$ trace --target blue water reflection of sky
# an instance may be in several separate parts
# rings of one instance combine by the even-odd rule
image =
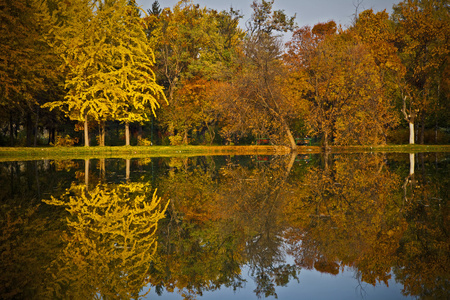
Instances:
[[[415,298],[403,296],[401,292],[402,285],[395,282],[393,278],[388,281],[389,287],[382,283],[378,283],[375,287],[369,284],[359,281],[355,277],[354,271],[350,268],[345,268],[345,270],[337,275],[333,275],[319,272],[315,270],[311,270],[301,269],[299,276],[298,274],[299,282],[291,280],[287,286],[276,286],[276,292],[279,299],[332,299],[337,300],[341,299],[346,300],[380,300],[413,299]],[[196,299],[218,299],[222,300],[229,299],[259,299],[254,292],[256,286],[254,281],[249,274],[248,268],[244,267],[242,273],[243,277],[246,281],[244,287],[235,291],[231,288],[224,287],[219,290],[204,293],[203,296],[197,296]],[[177,299],[184,299],[178,292],[171,293],[165,292],[159,297],[152,288],[151,291],[144,299],[162,299],[166,300]],[[266,299],[276,299],[272,295]]]

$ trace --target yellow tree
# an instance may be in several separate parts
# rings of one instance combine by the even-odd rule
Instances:
[[[125,122],[142,121],[148,119],[148,112],[154,112],[158,104],[157,97],[164,99],[161,87],[155,83],[155,76],[151,69],[154,63],[153,53],[146,43],[146,38],[142,25],[133,5],[128,5],[128,1],[73,0],[59,3],[59,19],[64,20],[56,27],[53,44],[58,50],[65,63],[62,67],[67,74],[65,86],[68,91],[64,100],[50,103],[44,106],[52,108],[57,107],[64,111],[71,119],[84,122],[85,140],[85,146],[89,146],[88,125],[90,119],[99,122],[102,129],[100,144],[104,146],[104,122],[112,118]]]
[[[107,298],[116,298],[127,299],[135,297],[147,282],[148,272],[157,248],[156,233],[158,226],[158,221],[162,219],[167,206],[162,207],[156,192],[152,193],[149,184],[139,183],[131,183],[114,186],[98,185],[93,189],[88,191],[85,185],[73,185],[58,199],[53,197],[49,200],[43,201],[50,205],[65,207],[69,215],[67,219],[67,230],[63,238],[65,242],[65,248],[54,263],[58,270],[53,284],[48,286],[49,297],[89,299],[99,294]]]
[[[126,145],[130,145],[129,123],[149,121],[152,114],[156,116],[155,111],[159,105],[158,100],[167,101],[162,87],[156,83],[156,77],[153,71],[153,67],[155,63],[155,56],[147,41],[143,20],[139,16],[133,0],[128,6],[126,1],[117,1],[111,6],[105,16],[109,17],[105,26],[111,30],[109,41],[104,49],[106,56],[112,58],[110,69],[106,74],[109,85],[107,92],[113,99],[114,105],[114,118],[125,123],[125,131]]]

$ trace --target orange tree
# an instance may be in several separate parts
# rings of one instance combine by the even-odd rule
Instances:
[[[394,7],[392,19],[396,26],[397,40],[396,44],[402,61],[406,68],[406,74],[404,79],[402,96],[403,104],[403,113],[410,126],[410,143],[414,143],[414,121],[418,122],[420,126],[420,142],[424,143],[424,131],[426,126],[433,127],[437,130],[440,124],[448,127],[448,93],[445,88],[446,73],[448,68],[450,25],[450,15],[448,9],[449,1],[425,0],[404,0]]]
[[[395,125],[397,121],[392,105],[386,95],[380,71],[369,48],[350,32],[339,30],[338,34],[332,22],[328,24],[318,24],[312,29],[306,27],[295,32],[289,46],[289,50],[286,56],[286,60],[291,70],[292,82],[298,82],[297,92],[298,101],[305,103],[300,107],[307,109],[308,122],[313,131],[323,136],[323,146],[328,147],[331,142],[338,145],[359,144],[376,144],[386,142],[387,129]]]
[[[289,17],[281,10],[273,10],[273,1],[254,1],[251,6],[253,10],[252,16],[247,23],[247,32],[234,63],[236,67],[231,70],[230,78],[227,82],[228,86],[228,94],[219,100],[223,103],[223,112],[227,136],[251,134],[258,136],[269,136],[273,139],[289,144],[292,149],[296,147],[291,127],[290,120],[295,114],[295,102],[291,100],[284,86],[284,77],[285,71],[281,56],[281,39],[275,32],[284,32],[291,31],[296,27],[294,21],[295,17]]]

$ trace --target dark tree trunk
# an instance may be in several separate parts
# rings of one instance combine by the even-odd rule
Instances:
[[[54,144],[55,142],[55,137],[56,129],[52,127],[53,128],[48,128],[49,133],[48,144]]]
[[[10,146],[13,147],[14,145],[14,133],[13,129],[14,131],[13,121],[12,112],[10,112],[10,118],[9,122],[10,128]]]
[[[27,113],[26,116],[26,146],[29,147],[32,145],[33,135],[33,127],[34,127],[30,113]]]
[[[37,145],[38,130],[39,118],[39,107],[37,107],[36,116],[36,118],[34,126],[34,147],[38,146]]]
[[[99,126],[100,133],[99,146],[105,146],[105,123],[104,121],[100,121]]]
[[[424,135],[425,127],[425,123],[422,119],[421,125],[420,136],[420,144],[424,144]]]

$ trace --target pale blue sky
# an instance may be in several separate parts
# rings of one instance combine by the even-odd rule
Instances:
[[[355,5],[359,0],[275,0],[274,5],[274,9],[283,9],[288,16],[297,15],[296,20],[297,24],[301,27],[305,25],[313,25],[319,22],[324,22],[332,20],[339,24],[343,25],[344,28],[350,24],[355,12]],[[241,11],[244,16],[242,26],[249,18],[252,12],[250,6],[253,0],[194,0],[194,3],[198,3],[202,7],[206,7],[218,10],[228,10],[230,6]],[[359,12],[371,8],[376,12],[386,9],[388,13],[392,13],[392,6],[402,1],[399,0],[364,0],[360,5]],[[179,0],[159,0],[160,8],[169,7],[173,7]],[[137,3],[145,10],[151,7],[154,0],[137,0]]]

